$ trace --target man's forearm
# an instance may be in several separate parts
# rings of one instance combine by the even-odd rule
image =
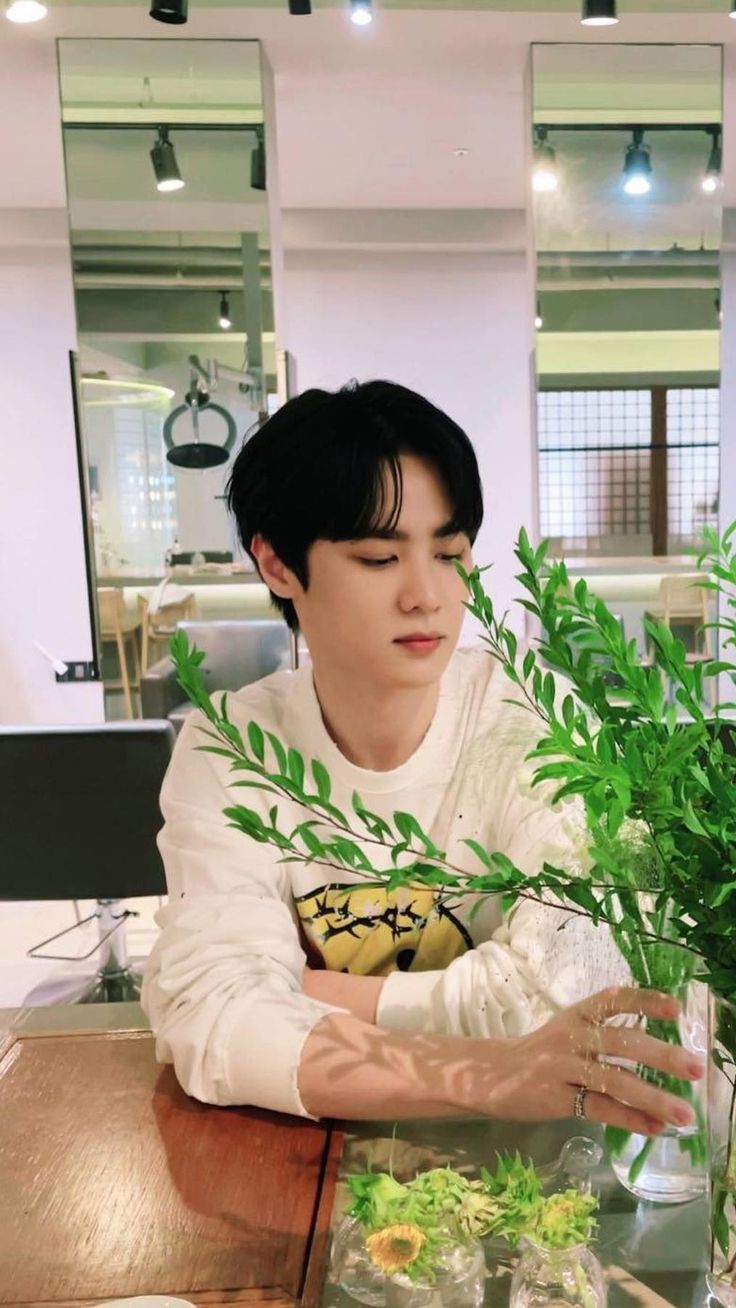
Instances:
[[[652,1068],[680,1080],[698,1080],[705,1070],[705,1061],[682,1048],[654,1038],[641,1029],[607,1025],[617,1015],[638,1013],[657,1020],[676,1020],[680,1010],[673,997],[635,987],[610,987],[561,1012],[528,1035],[498,1039],[422,1034],[378,1027],[347,1013],[329,1013],[318,1021],[304,1041],[298,1069],[298,1088],[303,1106],[311,1115],[352,1119],[481,1115],[525,1122],[568,1117],[579,1110],[581,1088],[587,1118],[641,1134],[657,1133],[665,1124],[692,1125],[696,1120],[691,1104],[617,1064],[623,1059]]]
[[[299,1092],[306,1110],[313,1116],[368,1120],[386,1117],[425,1117],[460,1116],[469,1111],[463,1107],[467,1092],[468,1062],[474,1042],[461,1037],[419,1035],[379,1028],[350,1014],[333,1013],[322,1019],[311,1031],[304,1045],[298,1071]],[[345,978],[359,981],[367,978]]]
[[[305,968],[302,980],[302,991],[311,998],[346,1009],[355,1017],[366,1023],[375,1024],[378,1001],[384,981],[383,977],[359,976],[326,970],[315,970]]]

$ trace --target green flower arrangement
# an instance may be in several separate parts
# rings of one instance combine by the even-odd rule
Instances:
[[[540,1175],[530,1161],[525,1162],[518,1153],[499,1155],[495,1172],[481,1167],[479,1178],[471,1180],[449,1167],[432,1169],[403,1184],[387,1173],[362,1173],[346,1177],[353,1201],[347,1213],[361,1223],[372,1262],[388,1275],[400,1270],[412,1280],[434,1279],[442,1251],[454,1244],[491,1237],[502,1237],[514,1250],[524,1236],[546,1249],[569,1249],[591,1241],[596,1228],[597,1196],[572,1188],[545,1196]]]

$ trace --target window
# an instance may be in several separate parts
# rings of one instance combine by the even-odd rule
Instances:
[[[550,538],[555,552],[597,555],[623,555],[679,552],[700,542],[704,525],[717,522],[719,455],[719,392],[717,388],[652,388],[544,390],[538,394],[538,457],[541,536]]]

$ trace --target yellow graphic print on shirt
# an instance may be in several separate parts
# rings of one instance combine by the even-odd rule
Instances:
[[[417,971],[443,968],[473,945],[468,933],[445,904],[438,904],[434,891],[402,887],[391,892],[382,888],[331,884],[295,898],[296,909],[306,938],[309,953],[319,953],[327,970],[347,972],[358,975],[386,975],[394,970]]]

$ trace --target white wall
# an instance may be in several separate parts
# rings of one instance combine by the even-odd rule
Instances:
[[[446,410],[468,432],[476,449],[485,493],[485,519],[475,550],[477,563],[494,563],[489,588],[502,611],[519,589],[513,581],[512,543],[519,526],[533,524],[530,327],[527,309],[529,269],[523,253],[327,253],[312,251],[286,254],[285,293],[289,314],[284,344],[296,355],[298,390],[313,386],[334,388],[351,379],[386,378],[412,387]]]
[[[0,175],[5,179],[0,211],[0,373],[3,401],[0,491],[0,722],[74,722],[102,720],[102,689],[95,684],[69,685],[57,683],[50,666],[33,645],[37,640],[62,659],[90,660],[92,652],[68,355],[77,345],[65,204],[62,152],[54,45],[26,45],[22,60],[10,42],[0,46],[0,118],[4,124],[0,149]],[[33,138],[12,126],[33,123]],[[31,153],[35,167],[25,166]]]

